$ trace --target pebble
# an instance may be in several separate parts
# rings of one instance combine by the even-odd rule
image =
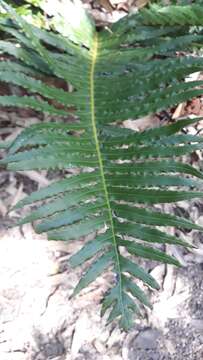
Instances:
[[[134,342],[134,344],[137,348],[146,349],[152,349],[156,347],[156,342],[160,335],[160,333],[158,330],[154,329],[147,329],[147,330],[140,332],[140,333],[136,338]]]

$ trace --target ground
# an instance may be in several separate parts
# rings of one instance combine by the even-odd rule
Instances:
[[[73,289],[85,268],[73,270],[68,263],[68,257],[79,248],[86,239],[81,239],[77,242],[67,243],[59,241],[47,241],[46,237],[35,234],[31,225],[25,225],[18,228],[12,226],[23,215],[23,211],[9,211],[14,204],[26,194],[48,184],[54,179],[60,177],[61,173],[36,172],[14,173],[1,169],[0,174],[0,321],[0,360],[9,360],[140,360],[198,360],[203,358],[203,235],[195,231],[180,231],[182,237],[197,246],[197,249],[183,250],[174,246],[164,249],[177,257],[182,265],[181,269],[149,262],[143,264],[161,284],[161,291],[149,294],[153,305],[153,310],[147,312],[144,319],[136,319],[133,329],[128,333],[124,333],[114,324],[105,326],[105,318],[100,318],[100,301],[107,288],[114,280],[108,272],[85,290],[75,299],[70,298]],[[0,139],[15,137],[21,128],[40,121],[47,121],[47,118],[39,118],[38,114],[25,110],[0,111]],[[178,206],[171,205],[166,211],[191,218],[197,223],[203,225],[203,201],[196,200],[191,202],[179,202]],[[201,114],[203,100],[198,99],[174,110],[179,117],[184,108],[188,113]],[[138,128],[159,125],[160,118],[154,116],[135,123]],[[197,152],[185,160],[201,167],[201,155]],[[203,128],[201,123],[196,127],[189,127],[189,133],[199,132]],[[135,127],[134,123],[130,122],[125,125]]]
[[[16,220],[23,215],[23,211],[8,211],[16,202],[26,194],[51,182],[53,178],[59,178],[61,174],[42,172],[11,173],[3,169],[0,173],[1,194],[0,211],[1,216],[0,235],[0,275],[1,279],[0,290],[0,311],[1,317],[0,352],[2,360],[66,360],[73,359],[120,360],[181,359],[200,360],[203,356],[203,235],[195,231],[181,232],[181,236],[196,245],[198,249],[184,251],[176,247],[165,248],[176,256],[183,265],[181,269],[149,262],[143,265],[154,275],[161,285],[161,290],[156,294],[149,293],[154,306],[153,310],[148,312],[143,320],[135,319],[135,324],[132,330],[127,334],[119,330],[115,324],[105,327],[105,318],[101,320],[99,315],[101,297],[113,280],[111,274],[107,272],[75,299],[70,299],[72,291],[85,267],[74,270],[70,268],[67,260],[70,254],[76,251],[86,239],[82,239],[73,243],[47,241],[46,237],[35,235],[31,225],[25,225],[18,228],[13,226]],[[10,139],[20,128],[41,120],[33,113],[19,111],[0,111],[1,124],[0,133],[2,138],[7,134]],[[203,224],[202,208],[203,203],[199,200],[191,202],[179,202],[178,206],[168,205],[167,211],[186,217],[191,217],[196,223]],[[156,117],[152,117],[136,122],[136,126],[158,126]],[[199,159],[199,154],[193,154],[189,161],[195,161]],[[193,127],[188,130],[192,132],[200,130]],[[135,126],[132,122],[125,126]]]

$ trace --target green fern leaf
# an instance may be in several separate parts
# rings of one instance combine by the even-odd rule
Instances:
[[[81,249],[69,259],[72,268],[93,260],[74,290],[74,296],[108,269],[115,274],[113,286],[104,296],[101,313],[109,312],[107,323],[119,318],[119,325],[127,331],[133,323],[133,313],[142,314],[142,310],[137,303],[152,308],[142,288],[136,283],[137,279],[152,289],[160,288],[156,281],[139,263],[139,257],[179,266],[179,261],[156,248],[156,244],[173,244],[189,247],[193,246],[179,237],[170,235],[163,231],[163,227],[171,226],[202,231],[201,227],[188,220],[152,209],[151,205],[160,203],[164,204],[203,197],[203,172],[181,161],[181,156],[202,149],[202,137],[184,134],[180,131],[201,119],[183,119],[175,123],[141,132],[137,132],[120,127],[120,123],[129,118],[136,119],[203,94],[202,81],[183,82],[184,78],[194,72],[203,70],[203,59],[198,56],[177,56],[177,52],[202,47],[203,38],[200,26],[203,20],[202,8],[198,5],[182,6],[152,7],[128,16],[114,24],[109,31],[105,29],[99,32],[77,1],[69,1],[70,9],[66,19],[60,9],[60,17],[55,19],[55,31],[46,31],[29,24],[4,2],[0,0],[1,7],[8,14],[0,19],[0,29],[9,35],[11,41],[0,41],[1,54],[9,55],[9,59],[0,61],[0,81],[21,87],[29,93],[23,97],[11,95],[0,96],[0,105],[7,107],[24,107],[59,116],[58,121],[33,125],[23,131],[14,141],[0,145],[7,150],[7,155],[0,163],[12,170],[67,169],[71,167],[80,170],[78,175],[69,176],[31,194],[17,204],[16,209],[35,204],[35,209],[24,218],[20,219],[19,224],[33,222],[37,233],[46,232],[49,239],[70,241],[94,233],[96,238],[85,243]],[[47,75],[55,80],[60,79],[73,86],[72,93],[46,84]],[[77,12],[77,23],[73,23],[71,12]]]

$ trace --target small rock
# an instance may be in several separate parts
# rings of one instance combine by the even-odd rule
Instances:
[[[141,332],[140,333],[136,338],[134,344],[137,348],[146,349],[144,350],[150,349],[154,349],[156,346],[156,341],[160,335],[160,333],[158,330],[154,329],[148,329]]]

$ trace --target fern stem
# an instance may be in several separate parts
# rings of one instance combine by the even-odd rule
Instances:
[[[109,216],[109,220],[112,234],[113,243],[115,251],[115,257],[117,265],[118,280],[120,297],[119,301],[122,309],[122,314],[125,318],[125,311],[122,299],[122,282],[121,271],[120,256],[114,229],[114,225],[111,208],[106,182],[104,174],[104,168],[102,156],[100,149],[98,136],[96,124],[96,118],[95,99],[94,80],[95,68],[97,60],[98,50],[98,36],[99,35],[95,34],[94,43],[92,50],[92,60],[90,72],[90,97],[91,115],[91,119],[94,139],[95,141],[96,149],[98,160],[103,188],[104,192]]]

